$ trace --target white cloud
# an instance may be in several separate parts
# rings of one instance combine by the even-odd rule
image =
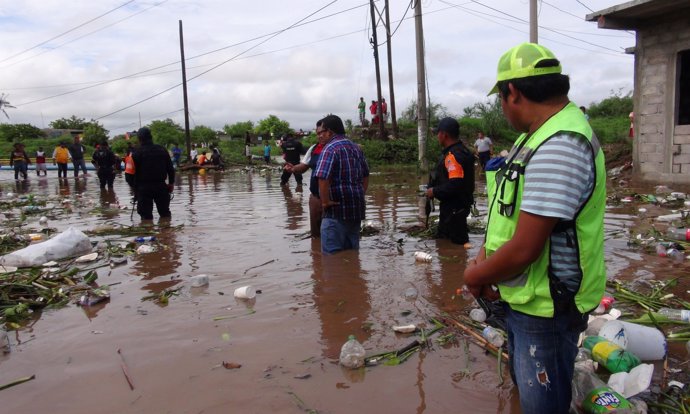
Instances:
[[[376,89],[370,37],[369,11],[366,0],[340,0],[306,20],[337,14],[285,31],[270,39],[268,35],[286,28],[328,4],[328,0],[309,0],[241,2],[234,0],[169,0],[140,14],[131,16],[156,4],[161,0],[135,1],[61,37],[46,41],[125,3],[125,0],[86,1],[16,0],[0,11],[4,39],[0,46],[0,92],[9,93],[9,101],[18,108],[9,110],[10,122],[29,123],[41,127],[56,119],[73,115],[89,119],[122,110],[99,121],[114,134],[137,128],[139,123],[168,117],[183,124],[181,86],[127,109],[123,109],[180,83],[178,20],[183,20],[188,79],[192,78],[222,62],[228,62],[189,82],[189,100],[193,123],[220,129],[224,124],[247,120],[258,121],[272,113],[289,122],[295,128],[311,129],[316,120],[329,112],[354,120],[360,95],[368,102],[375,97]],[[509,47],[528,39],[526,24],[476,3],[461,5],[475,11],[471,12],[447,5],[461,1],[423,1],[427,75],[430,97],[458,115],[463,108],[484,99],[493,82],[497,58]],[[634,45],[634,36],[623,32],[601,30],[583,19],[588,12],[581,4],[566,0],[553,0],[549,2],[580,19],[543,4],[539,23],[591,44],[540,29],[541,43],[555,51],[572,80],[571,97],[582,105],[608,97],[611,89],[632,90],[633,58],[612,52]],[[400,113],[416,97],[417,87],[413,13],[409,12],[392,39],[396,103]],[[485,5],[525,20],[528,15],[528,2],[517,0],[482,0]],[[169,64],[148,74],[109,83],[50,99],[46,98],[102,81],[115,79]],[[385,45],[380,49],[383,96],[389,99]],[[409,2],[391,2],[391,17],[395,29]],[[615,0],[583,1],[593,8],[601,9],[619,3]],[[9,58],[42,42],[44,44],[13,58]],[[384,42],[384,31],[379,29],[379,44]]]

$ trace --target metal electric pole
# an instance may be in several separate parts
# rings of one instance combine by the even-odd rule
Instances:
[[[538,43],[538,17],[537,0],[530,0],[530,43]]]
[[[418,159],[420,168],[423,174],[427,175],[429,170],[428,161],[426,155],[426,147],[428,127],[425,80],[424,47],[423,32],[422,11],[421,0],[415,0],[415,23],[416,45],[417,79],[417,112],[418,134]]]
[[[385,139],[384,126],[381,108],[381,84],[379,64],[377,33],[377,27],[374,4],[374,0],[370,0],[370,9],[372,21],[372,39],[371,41],[374,52],[376,80],[377,86],[377,96],[378,100],[377,109],[377,113],[379,120],[379,139]]]
[[[389,12],[389,0],[385,0],[385,22],[387,38],[387,48],[389,85],[390,107],[391,118],[392,134],[394,138],[397,138],[398,133],[395,102],[394,87],[393,77],[392,54],[391,34]]]
[[[183,27],[182,20],[179,20],[179,32],[180,44],[181,62],[182,76],[183,94],[184,108],[185,130],[185,137],[187,154],[191,153],[191,137],[189,127],[189,116],[188,101],[187,90],[186,71],[184,50],[183,31]]]

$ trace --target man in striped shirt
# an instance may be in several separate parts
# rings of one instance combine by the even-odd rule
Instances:
[[[550,50],[538,44],[524,43],[509,50],[499,60],[497,82],[490,94],[498,93],[504,115],[512,126],[522,133],[499,171],[487,172],[487,192],[491,200],[485,242],[476,259],[471,261],[464,274],[464,282],[475,296],[492,296],[491,284],[497,284],[504,304],[512,378],[519,391],[522,413],[568,413],[572,396],[571,387],[579,333],[586,327],[587,315],[599,304],[605,288],[606,276],[603,247],[603,222],[606,200],[604,156],[598,141],[584,115],[568,97],[570,85],[568,76],[563,74],[560,62]]]
[[[365,218],[365,195],[368,185],[369,168],[361,148],[346,137],[342,120],[338,116],[329,115],[321,120],[316,132],[322,142],[326,143],[323,149],[314,174],[319,180],[319,194],[323,210],[323,217],[321,225],[321,244],[323,253],[334,253],[342,250],[359,248],[359,234],[361,223]]]

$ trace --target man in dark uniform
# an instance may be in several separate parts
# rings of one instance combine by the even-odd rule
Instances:
[[[115,175],[114,172],[114,168],[119,161],[119,160],[110,149],[107,141],[103,141],[100,145],[98,150],[93,153],[92,162],[96,167],[101,189],[105,189],[107,183],[108,188],[112,190]]]
[[[141,146],[133,152],[133,159],[135,167],[135,189],[138,206],[137,211],[143,220],[153,220],[153,203],[155,202],[157,210],[161,218],[171,218],[171,213],[169,208],[170,200],[170,194],[174,190],[175,170],[167,150],[163,147],[153,143],[151,132],[148,127],[140,128],[137,134]],[[170,183],[166,185],[166,177]]]
[[[283,151],[286,163],[294,165],[298,165],[300,162],[300,156],[305,154],[306,150],[300,141],[295,138],[290,132],[282,142],[281,147]],[[284,170],[281,176],[280,185],[286,185],[290,177],[293,173],[287,170]],[[294,174],[298,189],[301,188],[303,182],[301,173],[294,172]]]
[[[447,117],[441,120],[434,130],[443,149],[441,158],[435,169],[431,174],[429,185],[426,191],[426,196],[431,199],[435,198],[440,201],[440,212],[437,237],[450,239],[454,244],[465,244],[469,242],[467,223],[467,217],[474,202],[473,196],[474,188],[474,158],[472,153],[459,139],[459,124],[455,119]]]

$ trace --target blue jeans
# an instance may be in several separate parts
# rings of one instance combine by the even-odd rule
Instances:
[[[512,310],[506,303],[506,321],[508,337],[508,351],[511,363],[511,375],[519,392],[522,414],[568,413],[572,396],[571,385],[574,369],[574,361],[578,351],[577,342],[579,334],[584,327],[581,323],[583,316],[578,313],[558,315],[553,318],[536,317]]]
[[[87,170],[85,161],[82,157],[82,159],[74,159],[72,160],[74,171],[74,177],[77,177],[79,173],[79,168],[81,168],[84,174],[87,174]]]
[[[323,218],[321,224],[321,244],[322,252],[330,254],[343,250],[351,249],[355,250],[359,250],[359,234],[361,225],[361,221],[346,221],[330,218]]]

